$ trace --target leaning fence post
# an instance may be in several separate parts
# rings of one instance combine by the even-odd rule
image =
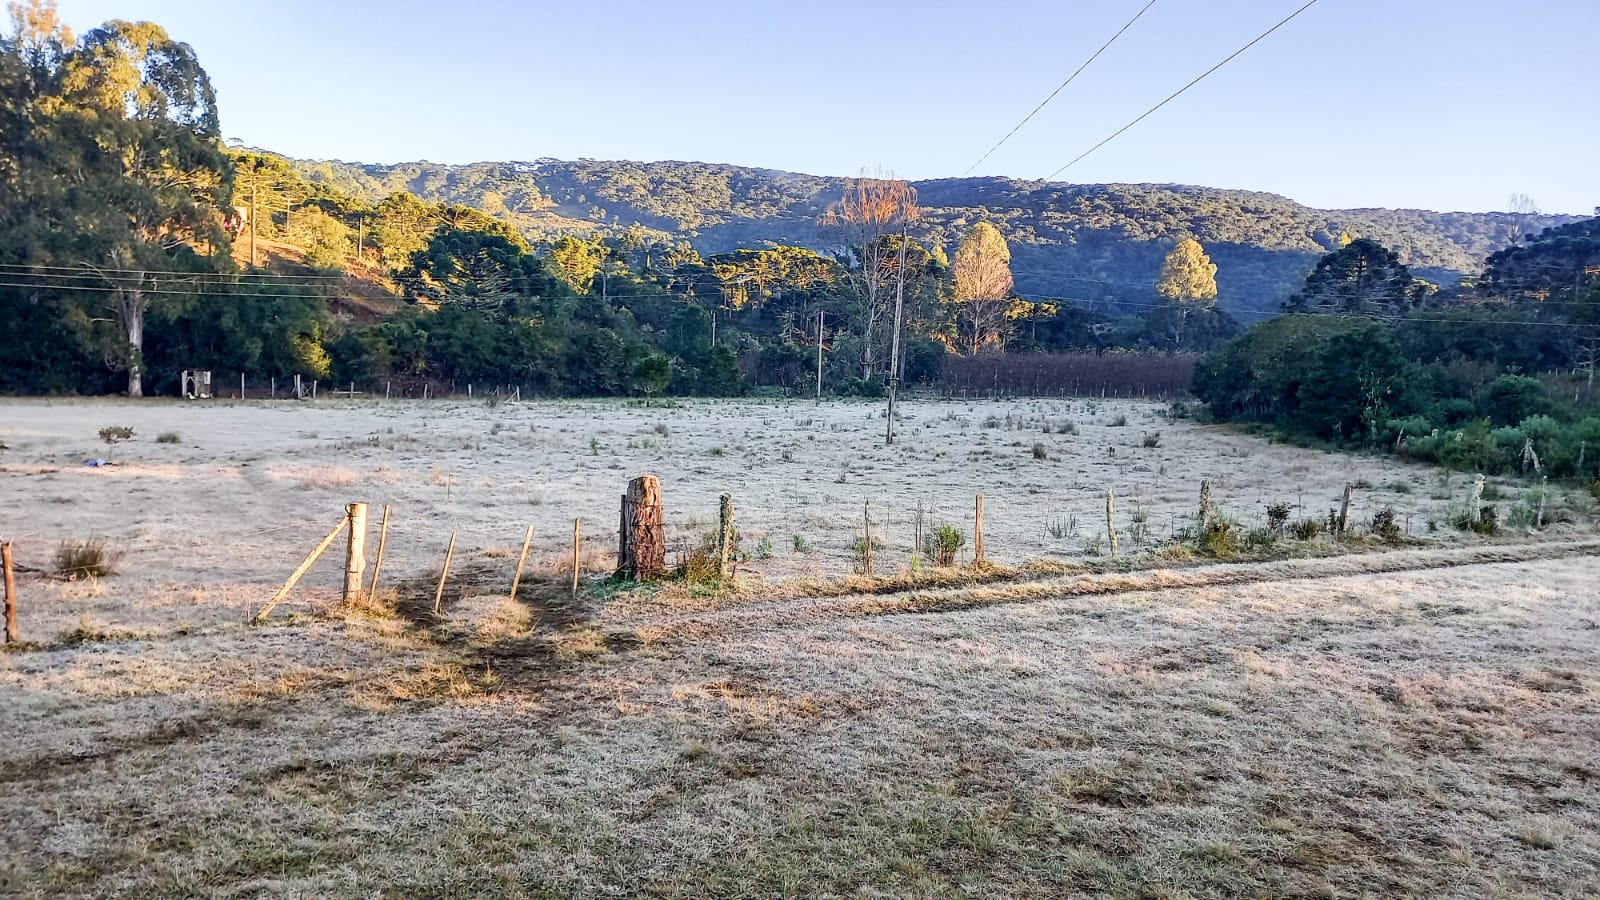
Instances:
[[[731,495],[723,493],[720,497],[719,520],[718,553],[719,577],[727,578],[730,573],[730,564],[734,539],[734,510]]]
[[[528,555],[534,531],[534,525],[528,525],[526,531],[524,543],[522,548],[511,589],[510,598],[515,600],[520,582]]]
[[[385,504],[383,508],[380,529],[380,536],[371,580],[366,600],[370,603],[375,599],[377,587],[386,549],[387,534],[389,529],[391,508],[389,504]]]
[[[365,563],[365,542],[367,527],[367,503],[357,502],[346,505],[348,527],[347,554],[342,601],[347,603],[360,599]]]
[[[341,531],[347,528],[347,518],[340,520],[325,537],[254,617],[252,621],[260,623],[276,605],[284,599],[297,582],[301,579],[315,562],[331,545]]]
[[[450,536],[446,554],[444,560],[433,606],[433,612],[436,618],[440,614],[442,603],[442,598],[450,568],[457,537],[457,533],[453,530]]]
[[[17,599],[16,595],[12,543],[8,541],[0,544],[0,568],[3,568],[5,628],[5,639],[8,644],[21,641],[17,615]]]
[[[1118,556],[1119,546],[1114,516],[1114,492],[1108,488],[1106,494],[1106,502],[1105,506],[1106,512],[1107,529],[1109,537],[1110,552],[1112,557]]]
[[[984,564],[986,557],[983,525],[984,507],[984,498],[981,493],[976,495],[975,508],[974,547],[974,566]]]

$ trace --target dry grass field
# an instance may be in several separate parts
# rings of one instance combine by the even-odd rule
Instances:
[[[240,896],[1074,897],[1590,897],[1600,892],[1600,550],[1583,497],[1555,496],[1547,533],[1467,540],[1444,524],[1466,483],[1419,467],[1293,448],[1164,416],[1156,405],[1080,401],[908,404],[899,444],[882,449],[878,407],[734,402],[650,408],[616,404],[145,404],[0,402],[4,528],[25,567],[48,570],[57,541],[99,536],[126,552],[119,575],[80,581],[22,577],[24,644],[0,654],[7,737],[0,744],[0,895],[25,897]],[[1420,540],[1384,553],[1343,553],[1331,545],[1271,561],[1205,561],[1128,545],[1119,561],[1089,555],[1110,486],[1124,510],[1145,509],[1152,546],[1192,514],[1199,479],[1211,479],[1223,510],[1249,524],[1277,500],[1322,517],[1347,482],[1357,483],[1357,522],[1390,505]],[[607,565],[624,480],[647,470],[661,475],[675,539],[690,542],[714,519],[718,493],[734,494],[746,561],[735,589],[681,586],[621,592],[594,576],[576,602],[559,585],[573,517],[586,519],[596,572]],[[333,553],[265,626],[243,622],[354,499],[395,508],[386,589],[376,603],[340,607]],[[905,578],[915,503],[966,529],[975,492],[985,492],[989,554],[1009,567],[982,584]],[[882,582],[844,581],[864,500],[883,534]],[[438,620],[426,610],[448,532],[459,532],[458,575]],[[505,597],[524,525],[535,524],[537,571],[521,599]],[[107,424],[134,426],[136,438],[108,449],[94,435]]]

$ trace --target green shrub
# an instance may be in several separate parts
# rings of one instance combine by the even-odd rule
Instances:
[[[1522,421],[1528,417],[1546,411],[1550,404],[1544,385],[1538,379],[1522,375],[1509,374],[1500,376],[1487,384],[1479,391],[1476,400],[1480,413],[1489,417],[1495,425],[1509,425]]]
[[[1234,554],[1239,549],[1240,539],[1236,525],[1220,517],[1214,517],[1208,520],[1200,531],[1197,542],[1200,552],[1215,557],[1226,557]]]
[[[947,567],[953,565],[957,552],[964,544],[964,536],[957,526],[950,524],[940,524],[933,527],[923,538],[923,552],[936,566]]]
[[[1276,537],[1284,534],[1292,508],[1290,504],[1283,502],[1268,505],[1266,512],[1267,531]]]
[[[793,551],[796,553],[806,553],[811,551],[811,543],[803,536],[799,534],[794,534],[792,540]]]

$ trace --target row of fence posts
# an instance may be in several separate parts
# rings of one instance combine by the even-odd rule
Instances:
[[[300,375],[295,375],[290,389],[285,398],[317,400],[319,394],[319,379],[311,379],[308,389]],[[521,401],[520,385],[507,385],[502,388],[498,387],[489,395],[497,399]],[[331,394],[336,397],[342,395],[352,400],[363,393],[356,390],[355,383],[351,380],[346,391],[331,390]],[[246,399],[246,376],[242,372],[239,376],[238,399]],[[276,377],[269,377],[269,399],[277,400]],[[384,400],[392,399],[393,381],[386,381],[384,387]],[[423,400],[431,399],[431,385],[424,383],[422,396]],[[469,382],[466,386],[466,395],[469,400],[474,399],[474,385]]]

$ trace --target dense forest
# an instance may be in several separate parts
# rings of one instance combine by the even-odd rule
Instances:
[[[1248,321],[1282,311],[1344,323],[1353,315],[1416,320],[1454,316],[1559,317],[1561,284],[1539,285],[1555,271],[1583,290],[1589,221],[1525,213],[1455,214],[1374,210],[1319,212],[1271,195],[1175,186],[1087,186],[970,178],[910,183],[883,176],[837,179],[697,163],[558,162],[377,166],[301,161],[223,143],[215,94],[195,52],[154,24],[113,21],[74,37],[47,0],[13,6],[11,29],[0,41],[0,323],[0,392],[176,394],[180,370],[196,368],[257,382],[298,376],[405,395],[477,385],[513,385],[537,395],[804,393],[823,391],[875,395],[900,385],[937,385],[953,358],[961,385],[980,384],[984,370],[1054,391],[1086,382],[1081,362],[1004,364],[1069,352],[1135,354],[1195,354],[1229,343]],[[1544,341],[1507,358],[1472,355],[1478,331],[1439,353],[1532,373],[1574,368],[1585,350],[1573,341]]]

